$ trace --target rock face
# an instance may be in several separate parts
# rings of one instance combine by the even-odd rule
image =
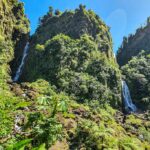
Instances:
[[[29,36],[29,22],[24,13],[23,3],[21,3],[16,0],[1,0],[0,3],[0,38],[1,48],[3,52],[0,53],[2,59],[8,62],[13,61],[9,64],[11,65],[12,73],[13,75],[20,62],[21,54],[22,56],[23,49]],[[8,58],[9,56],[9,60]]]
[[[26,81],[34,81],[37,79],[42,78],[50,82],[51,84],[56,86],[58,91],[64,91],[70,95],[74,96],[78,101],[82,101],[99,99],[101,103],[107,102],[112,104],[113,106],[117,106],[120,101],[120,83],[120,72],[113,56],[112,46],[112,42],[108,27],[102,22],[100,18],[91,11],[87,11],[83,6],[79,6],[81,7],[73,12],[71,11],[67,11],[59,15],[50,15],[49,13],[41,20],[40,25],[36,32],[31,39],[30,46],[29,54],[26,63],[22,76],[21,80]]]
[[[48,40],[56,35],[61,33],[67,35],[71,38],[76,39],[80,38],[82,35],[86,34],[92,36],[97,44],[98,44],[100,50],[105,52],[110,57],[112,57],[112,40],[111,36],[109,32],[109,29],[105,24],[99,17],[99,16],[95,14],[92,10],[87,11],[85,10],[85,6],[80,5],[79,9],[77,9],[74,11],[66,11],[62,14],[53,15],[53,13],[52,12],[48,12],[44,17],[40,19],[39,27],[37,28],[36,32],[32,38],[32,40],[31,45],[34,41],[34,43],[43,44]]]
[[[117,60],[120,66],[122,66],[128,63],[128,61],[132,59],[133,56],[137,56],[141,51],[142,50],[146,50],[149,54],[150,52],[150,41],[149,43],[150,39],[150,18],[148,18],[147,21],[147,25],[136,30],[136,33],[134,35],[130,34],[129,37],[124,37],[123,42],[117,53]]]

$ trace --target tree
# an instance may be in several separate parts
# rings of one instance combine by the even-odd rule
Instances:
[[[49,14],[52,18],[53,14],[53,7],[51,5],[49,8]]]
[[[147,20],[147,25],[149,25],[150,23],[150,17],[148,17]]]
[[[84,5],[80,4],[79,7],[80,10],[83,10],[87,7]]]
[[[55,15],[58,16],[61,14],[61,10],[60,12],[57,8],[57,10],[55,10]]]

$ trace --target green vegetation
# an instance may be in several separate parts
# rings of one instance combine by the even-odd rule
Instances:
[[[131,149],[135,150],[139,147],[144,150],[149,147],[149,129],[150,121],[143,120],[135,115],[131,115],[127,117],[125,123],[120,120],[121,116],[120,112],[119,112],[108,105],[100,105],[99,101],[97,100],[82,104],[78,103],[71,97],[66,96],[64,93],[55,93],[55,87],[52,86],[47,82],[43,80],[39,80],[32,83],[26,83],[25,87],[28,89],[31,89],[36,92],[35,100],[30,100],[27,95],[23,104],[23,100],[16,105],[17,110],[14,109],[14,116],[18,115],[23,118],[17,123],[21,127],[21,131],[15,130],[16,136],[9,138],[2,144],[4,148],[16,148],[18,147],[24,149],[38,149],[41,147],[47,149],[53,145],[53,147],[57,148],[57,141],[59,141],[59,144],[65,144],[66,139],[68,142],[66,149],[97,149],[99,150],[103,148],[106,149]],[[1,142],[4,140],[2,138]]]
[[[26,64],[22,75],[21,80],[31,82],[36,80],[42,78],[49,82],[56,87],[58,91],[62,91],[75,98],[79,102],[85,102],[91,100],[99,100],[100,104],[109,103],[114,107],[118,107],[121,103],[121,88],[120,81],[121,75],[115,60],[113,56],[112,45],[112,40],[109,31],[109,29],[99,17],[91,10],[86,11],[85,6],[80,5],[79,8],[74,11],[66,11],[60,15],[45,15],[41,21],[40,25],[37,29],[35,34],[31,38],[28,60]],[[51,14],[54,10],[51,6],[49,11]]]
[[[110,103],[117,108],[120,101],[120,73],[117,65],[112,58],[109,60],[105,54],[99,51],[97,46],[91,36],[83,35],[80,39],[74,40],[67,36],[60,34],[47,41],[44,45],[37,44],[29,56],[28,61],[26,66],[27,72],[25,77],[29,81],[35,80],[39,78],[43,78],[48,81],[52,84],[56,86],[59,91],[63,91],[70,95],[75,97],[79,102],[84,102],[87,100],[95,100],[100,99],[101,104],[106,103]]]
[[[149,72],[150,68],[150,58],[148,53],[147,55],[147,52],[142,51],[138,56],[134,57],[133,58],[128,64],[122,67],[122,72],[125,76],[126,80],[128,83],[129,87],[131,91],[131,95],[134,101],[137,105],[139,108],[144,109],[150,109],[150,74]]]
[[[10,91],[10,87],[6,82],[12,78],[10,76],[11,72],[9,64],[13,59],[14,57],[14,51],[15,47],[17,51],[18,44],[19,45],[23,44],[22,40],[26,40],[22,37],[27,35],[29,31],[28,25],[29,27],[29,23],[27,19],[24,14],[24,11],[22,3],[17,2],[19,1],[13,0],[1,0],[0,3],[0,130],[1,128],[0,135],[0,139],[5,142],[5,141],[11,134],[13,130],[15,112],[17,109],[16,104],[19,105],[20,101],[24,101],[23,99],[19,99],[19,98],[15,96],[15,94]],[[22,39],[21,41],[20,36]]]

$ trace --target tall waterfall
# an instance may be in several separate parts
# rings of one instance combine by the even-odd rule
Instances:
[[[21,63],[18,68],[16,72],[15,77],[13,79],[14,82],[17,82],[20,77],[20,76],[22,72],[23,67],[25,62],[25,59],[28,54],[29,44],[29,43],[28,41],[25,47],[23,52],[23,56],[21,62]]]
[[[129,89],[125,81],[122,80],[122,91],[123,99],[125,110],[125,111],[130,112],[136,112],[137,108],[136,107],[133,103],[131,97]]]

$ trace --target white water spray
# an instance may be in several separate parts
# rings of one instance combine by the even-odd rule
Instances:
[[[130,93],[129,89],[125,81],[122,80],[122,88],[123,100],[125,108],[125,111],[130,112],[136,112],[137,111],[137,107],[133,104]]]
[[[26,56],[27,58],[29,46],[29,42],[28,41],[24,49],[23,56],[21,62],[21,63],[18,68],[14,78],[13,79],[14,82],[17,82],[20,77],[20,76],[22,72],[22,71],[25,61]]]

